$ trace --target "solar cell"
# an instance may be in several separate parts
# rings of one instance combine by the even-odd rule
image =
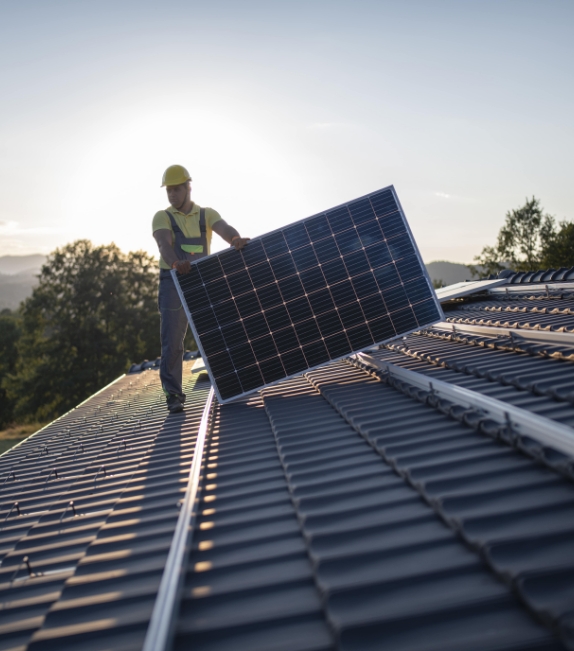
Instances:
[[[226,402],[282,379],[443,320],[444,316],[394,190],[391,186],[252,240],[241,252],[230,249],[198,260],[187,275],[172,273],[188,318],[220,402]]]

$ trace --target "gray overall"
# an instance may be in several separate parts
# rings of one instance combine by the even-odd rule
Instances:
[[[184,401],[185,397],[182,390],[182,366],[184,347],[184,339],[187,331],[188,323],[187,318],[169,270],[161,269],[159,283],[158,304],[161,321],[160,329],[161,347],[160,377],[164,393],[168,396],[171,394],[180,396]],[[185,237],[172,214],[166,211],[171,223],[175,239],[173,247],[178,259],[194,261],[206,256],[208,252],[205,215],[205,209],[200,207],[200,237],[190,238]]]

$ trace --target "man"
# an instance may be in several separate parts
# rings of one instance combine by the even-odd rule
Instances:
[[[226,223],[216,211],[210,208],[201,208],[191,200],[191,178],[187,170],[179,165],[171,165],[164,173],[161,187],[166,187],[167,195],[171,208],[157,212],[153,219],[152,228],[160,253],[160,274],[158,304],[161,318],[161,351],[160,378],[170,414],[182,411],[186,396],[182,390],[183,343],[188,325],[187,318],[169,270],[176,269],[179,274],[189,273],[191,266],[190,261],[209,255],[212,230],[238,250],[242,249],[249,240],[240,236],[236,229]]]

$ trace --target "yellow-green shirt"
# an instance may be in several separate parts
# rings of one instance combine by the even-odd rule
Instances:
[[[168,209],[174,217],[176,222],[186,237],[192,238],[201,236],[199,224],[200,214],[200,206],[194,203],[192,210],[188,215],[170,206],[165,210],[158,211],[155,215],[152,222],[152,232],[162,229],[169,229],[172,233],[172,242],[175,242],[175,238],[169,217],[166,212]],[[205,207],[206,232],[207,246],[209,255],[212,236],[212,226],[218,221],[222,219],[218,212],[211,208]],[[160,256],[160,269],[170,269],[170,267]]]

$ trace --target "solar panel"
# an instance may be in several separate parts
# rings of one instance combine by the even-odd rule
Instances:
[[[501,279],[469,281],[461,282],[441,288],[436,290],[437,297],[441,303],[457,298],[469,295],[493,288],[506,284],[508,280],[506,277]]]
[[[231,249],[205,257],[192,264],[190,273],[183,275],[172,272],[194,335],[220,402],[226,402],[307,370],[443,320],[444,316],[393,187],[380,190],[251,240],[241,252]]]

